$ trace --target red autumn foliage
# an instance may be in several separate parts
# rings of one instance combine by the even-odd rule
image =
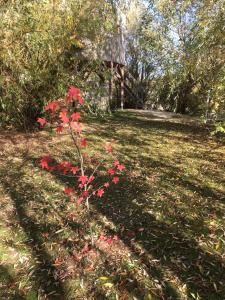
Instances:
[[[61,111],[59,115],[60,118],[63,124],[65,124],[69,122],[69,117],[68,119],[67,112],[65,111]]]
[[[97,196],[100,197],[102,197],[104,193],[104,189],[102,188],[100,188],[97,192]]]
[[[71,171],[73,175],[74,173],[74,175],[79,171],[79,167],[75,166],[76,167],[71,167]]]
[[[113,167],[107,167],[104,165],[105,161],[99,153],[90,155],[88,152],[89,147],[86,137],[83,136],[81,122],[81,110],[84,100],[82,97],[80,89],[72,86],[69,89],[64,99],[55,100],[49,103],[44,107],[47,117],[45,118],[38,118],[37,121],[40,125],[42,127],[47,124],[52,127],[57,134],[64,132],[69,134],[74,144],[77,155],[77,161],[74,166],[74,162],[66,161],[57,162],[50,155],[43,156],[40,160],[40,165],[42,169],[51,172],[57,172],[62,175],[73,177],[75,183],[71,186],[66,186],[63,193],[67,194],[71,199],[76,199],[78,206],[85,202],[89,210],[89,200],[94,197],[102,198],[106,191],[110,187],[111,183],[118,184],[121,173],[126,167],[117,160],[113,161]],[[102,147],[105,148],[107,155],[115,156],[113,146],[109,143],[108,143]],[[98,180],[99,175],[110,177],[101,185],[102,180]],[[116,177],[109,178],[114,175]]]
[[[45,118],[38,118],[37,121],[42,127],[47,123]]]
[[[114,177],[112,180],[113,183],[117,184],[119,181],[119,177]]]
[[[73,129],[77,132],[75,133],[81,134],[82,130],[81,125],[77,122],[71,122],[70,125],[72,128]]]
[[[81,116],[79,112],[76,112],[71,115],[71,119],[74,121],[80,121],[78,120],[82,117]]]
[[[82,183],[83,186],[88,180],[88,176],[84,175],[83,175],[79,177],[78,181]]]
[[[58,134],[63,132],[63,127],[62,126],[58,126],[55,130]]]
[[[117,167],[118,170],[121,171],[125,170],[125,166],[122,164],[118,164]]]
[[[107,170],[107,173],[110,175],[114,175],[115,174],[115,170],[111,168]]]
[[[105,145],[105,149],[108,153],[112,153],[113,152],[113,148],[111,144],[107,144]]]
[[[106,236],[102,234],[101,235],[99,238],[100,241],[104,241],[110,245],[114,242],[112,241],[117,241],[118,240],[118,236],[117,235],[111,236]]]
[[[105,188],[108,188],[110,186],[109,182],[106,182],[104,185]]]
[[[54,111],[59,108],[59,102],[57,101],[53,101],[51,102],[43,108],[47,111],[50,110]]]
[[[69,195],[73,193],[74,191],[72,188],[68,187],[64,189],[64,192]]]
[[[82,147],[86,147],[87,145],[87,141],[84,137],[82,140],[81,138],[81,145]]]

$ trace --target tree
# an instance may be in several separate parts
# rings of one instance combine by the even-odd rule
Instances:
[[[145,92],[149,96],[145,98],[153,105],[161,105],[166,109],[182,113],[193,113],[200,112],[204,115],[209,109],[217,115],[224,110],[224,99],[223,95],[224,89],[224,39],[225,37],[223,28],[225,23],[224,20],[223,0],[213,1],[193,1],[189,0],[181,1],[174,1],[157,0],[150,1],[148,6],[145,6],[142,20],[135,42],[131,39],[129,54],[132,58],[130,61],[130,67],[135,74],[147,68],[147,78]],[[143,60],[139,53],[143,53]]]
[[[1,44],[0,59],[0,114],[1,122],[11,123],[24,127],[32,123],[36,116],[40,114],[44,103],[48,101],[51,97],[58,97],[64,93],[68,84],[75,84],[84,88],[86,86],[85,77],[85,73],[92,70],[97,67],[96,62],[90,58],[88,62],[81,59],[79,55],[80,51],[84,46],[83,41],[87,39],[96,44],[100,43],[106,31],[111,29],[113,25],[113,13],[112,8],[105,0],[91,1],[69,0],[59,1],[30,1],[18,0],[16,1],[4,1],[0,7],[0,39]]]

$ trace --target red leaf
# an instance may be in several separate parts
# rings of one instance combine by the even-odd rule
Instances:
[[[46,111],[49,110],[55,111],[59,106],[59,102],[57,101],[53,101],[51,102],[44,107],[44,108]]]
[[[67,112],[65,111],[61,111],[59,115],[60,118],[63,123],[65,124],[69,122],[69,117],[68,119]]]
[[[49,156],[45,156],[43,157],[42,157],[40,161],[40,165],[42,169],[46,169],[49,170],[49,164],[52,160],[53,159]]]
[[[81,125],[79,123],[75,122],[72,122],[70,123],[72,128],[78,132],[80,134],[82,131]]]
[[[75,191],[71,188],[70,187],[66,187],[64,190],[64,192],[68,195],[69,195]]]
[[[84,100],[80,95],[76,97],[78,98],[77,99],[80,105],[83,105],[84,104]]]
[[[74,175],[79,171],[79,167],[75,166],[76,167],[71,167],[71,171],[73,175],[74,173]]]
[[[76,100],[78,96],[79,96],[81,92],[80,89],[73,86],[71,86],[68,91],[68,96],[72,99]]]
[[[125,168],[126,167],[122,164],[118,164],[117,167],[117,168],[119,171],[123,171]]]
[[[88,182],[88,183],[92,182],[95,178],[95,176],[90,176]]]
[[[119,181],[119,177],[114,177],[112,180],[113,183],[117,184]]]
[[[114,166],[116,167],[120,164],[118,160],[114,162]]]
[[[84,137],[82,140],[81,138],[81,145],[82,147],[86,147],[87,145],[87,141]]]
[[[87,198],[89,194],[89,192],[87,190],[82,192],[82,196],[85,198]]]
[[[111,175],[114,175],[115,173],[114,169],[111,168],[107,170],[107,173]]]
[[[105,148],[108,153],[112,153],[113,152],[113,148],[111,144],[107,144],[106,143]]]
[[[79,112],[76,112],[71,115],[71,119],[74,121],[78,121],[80,118],[81,117]]]
[[[64,161],[64,162],[59,163],[57,167],[58,171],[63,173],[65,175],[69,172],[72,166],[71,162]]]
[[[113,238],[110,236],[111,237],[107,238],[106,242],[110,245],[113,243]]]
[[[80,182],[83,184],[85,184],[88,180],[88,176],[83,175],[85,176],[80,176],[78,180]]]
[[[104,189],[100,188],[102,189],[97,190],[97,196],[101,198],[102,197],[104,193]]]
[[[104,187],[108,188],[110,186],[109,182],[106,182],[104,185]]]
[[[55,130],[57,134],[58,133],[59,134],[63,132],[63,127],[62,126],[58,126]]]
[[[80,89],[72,86],[69,89],[69,90],[67,94],[67,100],[71,101],[74,100],[78,101],[80,105],[83,105],[84,104],[84,100],[81,96],[81,92]]]
[[[44,118],[38,118],[37,121],[42,127],[47,123],[46,119]]]

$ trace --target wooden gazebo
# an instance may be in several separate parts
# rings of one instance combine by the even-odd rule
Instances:
[[[106,95],[104,99],[100,99],[99,103],[102,104],[102,100],[108,99],[107,101],[109,105],[112,103],[115,89],[115,86],[119,87],[119,93],[117,93],[117,97],[120,102],[121,109],[125,108],[124,107],[125,95],[126,91],[132,98],[138,99],[131,87],[135,80],[126,68],[126,30],[124,18],[120,12],[118,19],[117,27],[117,31],[107,35],[102,43],[95,45],[88,40],[84,40],[83,43],[85,45],[82,51],[82,55],[87,59],[96,59],[102,62],[102,70],[106,69],[110,70],[110,74],[109,79],[107,84],[108,86],[107,90]],[[99,72],[98,75],[101,80],[105,84],[106,79],[104,77],[103,72]]]

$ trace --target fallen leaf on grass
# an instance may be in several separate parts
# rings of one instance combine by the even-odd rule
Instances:
[[[108,283],[104,283],[103,286],[110,288],[114,287],[113,286],[113,283],[107,282]]]

